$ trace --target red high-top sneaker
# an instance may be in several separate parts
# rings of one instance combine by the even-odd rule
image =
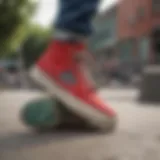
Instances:
[[[74,43],[55,40],[49,46],[45,53],[40,59],[36,65],[32,68],[30,73],[31,77],[46,88],[46,90],[59,100],[66,105],[66,107],[76,114],[87,120],[91,124],[95,127],[102,129],[109,129],[115,126],[116,122],[116,114],[109,106],[104,104],[100,99],[93,88],[92,84],[83,71],[85,71],[82,64],[79,60],[83,53],[85,46],[81,43]]]

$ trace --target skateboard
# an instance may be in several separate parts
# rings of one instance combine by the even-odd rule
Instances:
[[[44,98],[37,98],[25,104],[22,109],[20,113],[20,117],[22,122],[27,126],[37,131],[44,131],[51,130],[56,128],[57,129],[63,127],[76,127],[80,126],[79,127],[87,128],[87,123],[82,118],[68,110],[67,109],[60,101],[55,98],[48,97]]]
[[[115,131],[117,123],[117,120],[113,121],[109,126],[106,125],[105,127],[101,128],[93,126],[84,119],[78,115],[77,115],[69,110],[65,106],[65,105],[55,98],[48,97],[44,98],[38,98],[31,101],[24,105],[20,113],[20,117],[22,122],[27,126],[33,130],[36,131],[40,132],[49,131],[56,129],[70,128],[90,130],[91,131],[105,132],[109,133]]]

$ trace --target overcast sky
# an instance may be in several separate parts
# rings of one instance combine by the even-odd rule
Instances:
[[[54,21],[58,8],[58,0],[36,0],[40,2],[39,3],[36,14],[34,18],[34,22],[38,23],[45,26],[49,25],[52,21],[53,19]],[[108,7],[117,1],[118,0],[100,0],[102,1],[100,5],[99,10],[102,11],[106,8]]]

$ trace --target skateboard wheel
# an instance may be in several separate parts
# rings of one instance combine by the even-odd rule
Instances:
[[[49,98],[47,99],[36,99],[26,104],[23,108],[21,112],[21,119],[23,122],[25,124],[30,127],[40,130],[43,130],[50,129],[56,126],[60,123],[60,115],[56,105],[56,103],[53,99],[49,99]]]

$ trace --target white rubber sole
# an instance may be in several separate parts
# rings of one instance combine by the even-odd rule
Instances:
[[[116,116],[114,117],[107,116],[106,114],[97,110],[91,106],[87,104],[75,97],[69,94],[59,86],[58,87],[57,83],[52,80],[43,72],[36,66],[34,66],[29,72],[30,77],[38,83],[46,88],[47,92],[58,99],[64,103],[69,110],[85,119],[88,123],[94,127],[95,127],[102,130],[110,130],[115,128],[117,120]]]

